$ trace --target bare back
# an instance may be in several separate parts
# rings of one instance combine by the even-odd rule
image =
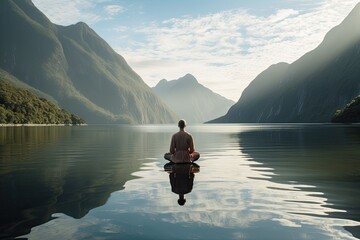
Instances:
[[[179,131],[172,136],[170,148],[170,152],[171,154],[172,152],[174,161],[189,161],[190,159],[190,154],[194,152],[194,145],[192,135],[184,131]]]

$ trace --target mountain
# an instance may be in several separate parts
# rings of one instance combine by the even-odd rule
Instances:
[[[63,109],[60,109],[58,106],[44,98],[40,98],[25,87],[17,87],[12,82],[17,80],[10,75],[0,69],[0,124],[81,124],[85,123],[85,121]]]
[[[332,118],[332,122],[339,123],[359,123],[360,121],[360,95],[358,96],[348,104],[346,106],[343,110],[339,110],[337,111],[336,112]]]
[[[118,54],[90,28],[84,23],[67,26],[59,26],[50,22],[47,17],[36,8],[30,0],[1,0],[0,5],[0,67],[28,85],[50,96],[58,102],[61,107],[69,110],[79,115],[89,123],[163,123],[175,121],[174,113],[170,111],[134,71],[129,66],[123,57]]]
[[[341,24],[329,31],[320,45],[312,51],[306,54],[292,64],[281,63],[271,66],[256,77],[244,91],[236,104],[232,106],[226,115],[210,122],[330,122],[331,118],[337,109],[341,109],[349,102],[360,94],[360,28],[357,27],[360,20],[360,2]]]
[[[195,123],[202,123],[211,119],[213,119],[226,113],[230,107],[235,103],[219,95],[199,83],[193,75],[188,74],[176,80],[168,81],[164,79],[159,82],[153,89],[156,94],[172,109],[176,112],[179,117],[184,119],[188,122]]]

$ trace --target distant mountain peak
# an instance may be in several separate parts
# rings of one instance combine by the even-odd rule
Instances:
[[[75,32],[73,33],[82,34],[90,32],[94,32],[96,34],[86,23],[82,22],[76,22],[78,23],[74,24],[64,27],[70,29]]]
[[[168,80],[163,79],[153,88],[154,92],[167,103],[169,107],[175,111],[180,118],[183,118],[192,123],[201,123],[222,115],[226,113],[229,108],[234,104],[234,102],[223,97],[207,88],[199,83],[194,76],[190,74],[186,74],[186,75],[176,80],[166,81]]]
[[[74,26],[74,27],[79,29],[82,30],[87,30],[92,29],[84,22],[80,22],[82,21],[78,22],[72,26]]]
[[[171,87],[175,87],[184,86],[184,87],[191,86],[200,85],[196,78],[191,74],[190,75],[189,73],[184,76],[176,80],[173,80],[169,81],[165,79],[160,80],[156,85],[154,88],[157,89],[163,89]]]
[[[178,79],[180,81],[188,82],[191,83],[198,83],[197,79],[191,74],[189,73],[187,74],[183,77]]]
[[[166,85],[168,81],[165,79],[163,79],[159,81],[155,87],[161,87],[162,85]]]
[[[84,22],[80,21],[78,22],[74,25],[83,26],[87,26],[85,27],[89,26]]]
[[[191,78],[196,79],[192,74],[188,73],[183,77],[186,78]]]

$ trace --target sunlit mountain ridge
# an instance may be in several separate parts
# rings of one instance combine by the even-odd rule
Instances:
[[[28,85],[52,97],[63,108],[67,109],[85,119],[89,123],[167,123],[175,121],[174,114],[152,91],[144,82],[139,75],[132,70],[123,57],[118,54],[86,24],[81,22],[70,26],[61,26],[51,23],[45,15],[36,8],[30,0],[0,1],[0,30],[2,34],[0,41],[0,67]]]
[[[323,41],[318,47],[304,55],[292,64],[282,63],[276,64],[270,67],[258,75],[243,92],[238,102],[232,106],[226,115],[212,121],[213,122],[233,123],[239,122],[329,122],[337,109],[341,109],[360,93],[360,28],[357,27],[360,20],[360,2],[345,19],[342,23],[328,32]]]

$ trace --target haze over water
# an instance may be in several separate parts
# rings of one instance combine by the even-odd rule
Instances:
[[[171,134],[177,131],[177,127],[172,125],[125,126],[115,125],[111,126],[0,128],[0,239],[13,238],[20,236],[33,239],[252,239],[360,239],[360,129],[359,125],[325,125],[276,124],[272,125],[203,125],[189,126],[187,130],[193,134],[197,150],[202,154],[197,163],[200,169],[188,175],[193,183],[191,192],[185,195],[186,201],[184,207],[177,204],[178,195],[172,192],[170,172],[164,170],[165,161],[162,155],[168,150]]]

